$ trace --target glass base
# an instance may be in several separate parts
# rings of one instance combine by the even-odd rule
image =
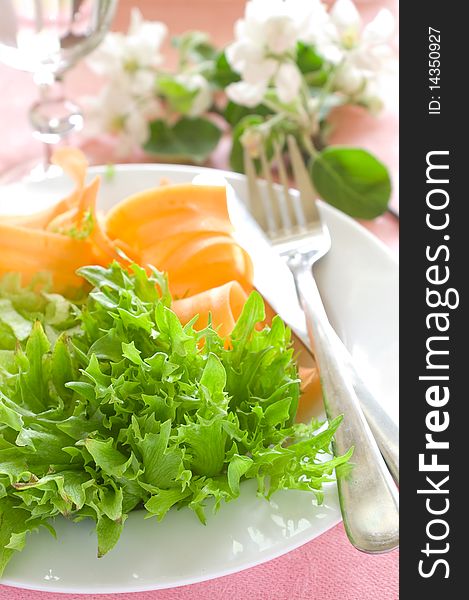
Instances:
[[[55,165],[47,165],[40,161],[38,157],[37,159],[32,159],[17,164],[0,173],[0,185],[7,185],[22,182],[38,182],[49,178],[58,176],[62,173],[62,169]]]
[[[31,125],[33,129],[33,136],[46,144],[56,144],[72,133],[80,131],[83,126],[83,118],[81,110],[78,105],[67,99],[62,97],[58,98],[53,98],[43,99],[33,105],[30,110],[29,115]]]

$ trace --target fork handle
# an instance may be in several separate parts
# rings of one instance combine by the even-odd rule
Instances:
[[[364,415],[388,468],[397,486],[399,486],[399,431],[398,427],[379,403],[367,386],[357,371],[355,367],[351,356],[333,328],[331,326],[331,335],[336,339],[337,347],[341,349],[343,362],[347,366],[350,379],[361,406]]]
[[[359,550],[370,553],[388,552],[399,545],[399,515],[397,490],[362,411],[343,359],[343,351],[329,322],[312,272],[312,260],[299,254],[290,258],[288,263],[294,277],[300,302],[304,310],[309,337],[319,370],[328,420],[343,414],[343,422],[335,434],[334,449],[336,455],[344,454],[351,446],[355,447],[351,461],[352,469],[346,476],[338,476],[337,483],[344,526],[350,541]]]

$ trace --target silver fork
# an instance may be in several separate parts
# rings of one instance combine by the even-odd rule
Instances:
[[[264,231],[279,254],[284,257],[293,275],[300,303],[304,311],[310,343],[319,368],[325,408],[329,420],[343,414],[344,419],[335,436],[334,449],[336,455],[344,454],[353,445],[352,470],[347,476],[339,476],[337,482],[344,525],[350,541],[357,549],[370,553],[386,552],[398,546],[399,532],[398,493],[361,408],[353,383],[357,384],[359,391],[368,394],[368,403],[377,405],[356,373],[352,378],[353,368],[344,348],[329,322],[312,271],[313,264],[329,252],[331,241],[327,227],[322,221],[316,205],[314,191],[295,139],[290,135],[287,141],[296,184],[300,191],[300,202],[295,204],[289,190],[288,178],[279,145],[274,145],[274,156],[283,190],[283,200],[274,187],[269,162],[263,149],[260,155],[262,173],[267,183],[268,199],[261,192],[253,162],[248,153],[244,153],[245,170],[248,180],[250,212]]]

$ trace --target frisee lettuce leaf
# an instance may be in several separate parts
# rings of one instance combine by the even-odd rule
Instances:
[[[76,521],[91,517],[96,523],[99,557],[116,545],[129,512],[144,507],[148,515],[161,520],[172,507],[189,506],[204,524],[206,500],[213,499],[215,508],[239,496],[242,479],[257,479],[258,493],[268,498],[279,489],[310,490],[321,502],[323,482],[332,481],[333,469],[347,462],[350,454],[332,459],[326,456],[341,418],[327,423],[295,424],[299,395],[299,380],[288,330],[280,318],[275,316],[270,327],[255,328],[265,318],[263,300],[256,291],[251,294],[231,336],[229,347],[212,327],[196,332],[193,322],[183,326],[173,311],[166,277],[154,269],[149,275],[135,264],[129,273],[116,263],[107,268],[91,266],[78,271],[93,287],[85,303],[75,303],[49,292],[41,279],[22,289],[17,278],[9,276],[0,281],[0,574],[13,554],[23,548],[28,532],[44,525],[52,531],[51,520],[59,514]]]

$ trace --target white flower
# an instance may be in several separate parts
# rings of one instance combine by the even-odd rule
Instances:
[[[115,136],[117,143],[117,155],[126,156],[146,142],[149,135],[148,121],[157,117],[161,111],[158,102],[154,99],[137,101],[127,90],[116,84],[111,84],[103,88],[98,96],[83,99],[86,113],[84,136],[93,137],[105,133]]]
[[[242,81],[228,86],[227,95],[235,102],[251,107],[261,102],[270,85],[273,83],[280,102],[290,103],[297,97],[301,84],[301,75],[295,62],[296,47],[299,40],[311,38],[311,29],[315,12],[324,11],[319,0],[250,0],[246,5],[245,16],[235,24],[235,40],[226,50],[227,59],[233,69],[241,75]]]
[[[226,90],[228,97],[237,104],[252,108],[260,104],[265,96],[266,90],[266,86],[263,81],[259,84],[250,84],[242,81],[229,85]]]
[[[195,117],[199,116],[207,111],[211,106],[213,102],[213,93],[209,83],[205,77],[198,73],[181,73],[176,76],[175,79],[191,92],[197,90],[197,93],[193,99],[191,107],[187,114],[190,116]]]
[[[167,33],[167,28],[163,23],[144,21],[139,9],[133,8],[131,15],[131,20],[127,35],[113,32],[107,35],[100,46],[91,54],[87,61],[91,69],[99,75],[104,75],[112,81],[126,87],[135,94],[146,94],[152,91],[155,79],[154,75],[155,69],[164,61],[160,52],[161,46]]]
[[[394,70],[395,60],[389,42],[394,30],[394,19],[390,11],[382,8],[373,20],[363,27],[362,19],[352,0],[337,0],[331,9],[329,22],[324,28],[322,37],[316,41],[319,52],[327,59],[338,66],[334,78],[334,88],[357,102],[366,105],[372,112],[377,112],[379,106],[383,105],[384,87],[383,80]]]
[[[275,84],[280,101],[287,104],[293,102],[296,97],[301,86],[302,79],[300,71],[294,63],[282,63],[279,67],[275,75]]]

